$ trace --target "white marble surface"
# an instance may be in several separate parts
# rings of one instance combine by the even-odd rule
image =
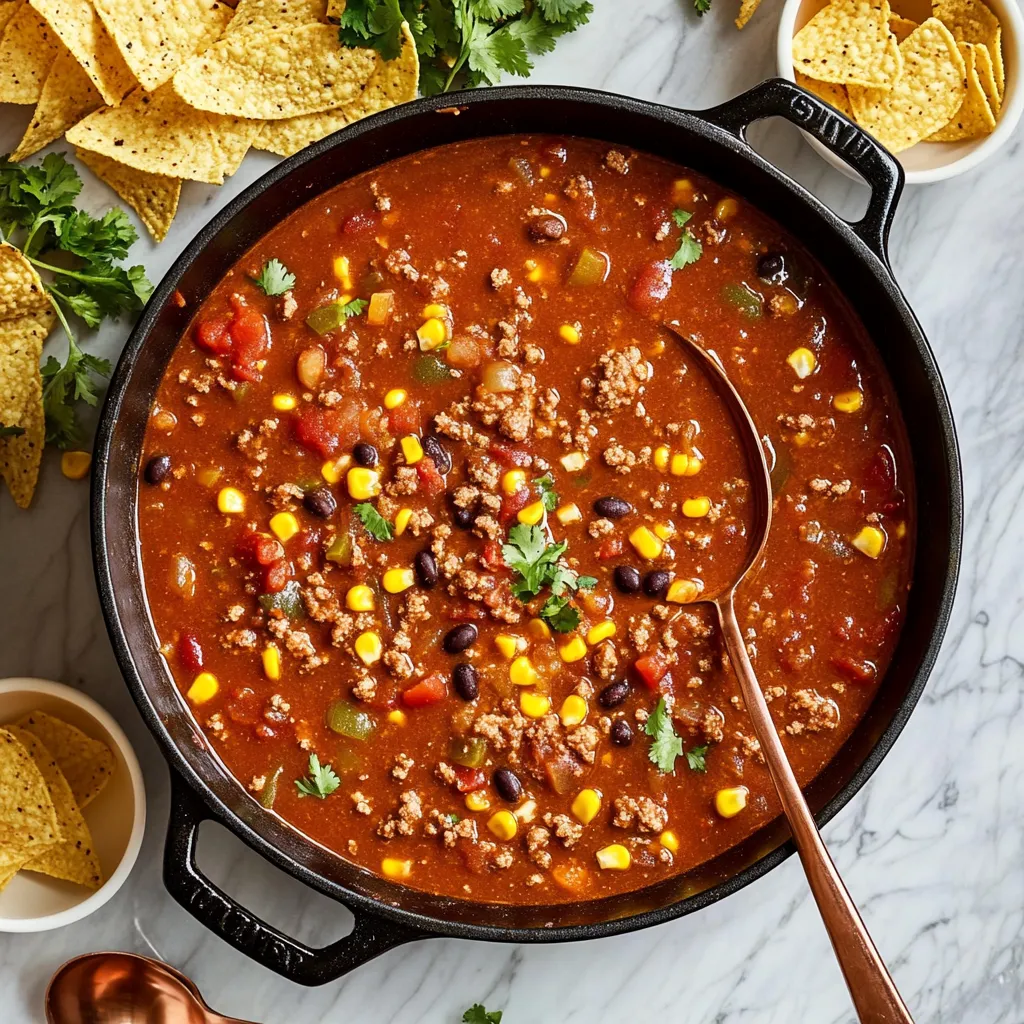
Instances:
[[[891,242],[893,266],[937,353],[951,396],[963,446],[967,519],[964,568],[951,626],[937,669],[906,731],[871,782],[826,831],[826,838],[919,1024],[1020,1024],[1024,1019],[1024,748],[1024,638],[1020,579],[1024,564],[1024,461],[1024,287],[1024,187],[1020,132],[994,160],[970,176],[910,191],[901,203]],[[656,929],[593,943],[538,948],[438,940],[398,948],[327,988],[305,991],[258,967],[206,932],[165,894],[159,875],[167,808],[168,772],[120,679],[100,616],[88,551],[87,486],[66,481],[50,455],[33,510],[22,514],[0,498],[0,674],[61,678],[95,696],[117,716],[135,744],[147,778],[150,816],[144,850],[129,884],[96,916],[62,931],[35,936],[0,936],[0,1019],[9,1024],[42,1021],[41,997],[48,975],[69,955],[100,948],[132,949],[165,959],[191,975],[219,1011],[268,1024],[334,1021],[454,1023],[474,1000],[505,1011],[508,1024],[658,1019],[713,1024],[846,1024],[854,1017],[796,860],[712,909]],[[600,0],[593,23],[540,62],[535,80],[588,85],[695,108],[720,102],[772,73],[777,0],[768,0],[745,32],[736,33],[728,0],[700,21],[685,0]],[[348,914],[271,867],[215,825],[202,838],[200,859],[216,880],[280,926],[317,945],[344,932]],[[158,249],[143,240],[134,250],[155,280],[213,212],[272,164],[267,154],[251,154],[238,174],[220,189],[189,184],[172,234]],[[758,133],[760,148],[843,214],[862,208],[866,192],[819,161],[790,126],[775,122]],[[24,124],[28,109],[0,107],[0,152],[10,148]],[[121,323],[88,340],[92,349],[115,357],[128,331]],[[101,210],[111,195],[94,184],[86,192],[88,206]]]

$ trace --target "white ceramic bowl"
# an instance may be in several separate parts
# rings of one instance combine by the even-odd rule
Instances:
[[[125,882],[136,860],[143,839],[146,811],[145,790],[139,763],[123,731],[110,714],[89,697],[64,684],[29,678],[13,678],[0,681],[0,723],[11,722],[32,711],[40,710],[53,714],[108,745],[115,757],[115,769],[107,785],[84,810],[106,881],[95,891],[37,873],[20,871],[0,894],[0,933],[45,931],[79,921],[104,905]]]
[[[1002,48],[1005,67],[1005,93],[995,129],[990,135],[978,139],[946,143],[920,143],[898,154],[897,158],[903,167],[907,184],[922,184],[940,181],[972,170],[1002,147],[1013,133],[1024,110],[1024,83],[1020,82],[1024,57],[1024,20],[1017,0],[984,0],[1002,24]],[[777,39],[778,74],[782,77],[795,82],[792,60],[792,37],[826,4],[828,0],[786,0],[781,14]],[[904,16],[919,22],[929,15],[929,4],[920,0],[894,4]],[[850,177],[858,178],[855,171],[804,132],[808,142],[824,159]]]

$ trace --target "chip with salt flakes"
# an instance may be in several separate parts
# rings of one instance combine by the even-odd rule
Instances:
[[[1001,98],[1005,87],[1005,75],[1001,46],[1001,27],[998,17],[980,0],[933,0],[932,15],[941,20],[958,42],[980,43],[986,45],[990,52],[997,87]]]
[[[21,0],[0,0],[0,37],[2,37],[5,28],[7,24],[18,10],[21,5]]]
[[[333,21],[339,21],[345,10],[346,0],[327,0],[327,9],[326,13],[327,17]]]
[[[928,18],[899,45],[903,59],[903,72],[889,90],[869,89],[856,86],[848,86],[851,108],[858,123],[892,152],[897,153],[921,141],[946,124],[959,108],[966,94],[964,60],[949,30],[937,18]]]
[[[831,83],[820,82],[803,75],[799,70],[795,70],[795,77],[797,84],[814,94],[848,117],[853,118],[846,89],[844,86]]]
[[[9,159],[13,161],[22,161],[59,137],[82,118],[103,105],[103,100],[93,83],[71,53],[62,44],[60,53],[51,67],[31,120],[18,146]]]
[[[326,16],[326,7],[325,0],[239,0],[235,13],[224,34],[236,34],[240,32],[262,32],[275,31],[296,25],[322,22]]]
[[[57,39],[46,20],[24,0],[6,24],[0,43],[0,103],[33,104],[38,101],[49,69],[58,52]]]
[[[1001,95],[995,79],[994,67],[990,51],[985,44],[965,44],[973,47],[975,55],[975,64],[979,80],[993,113],[998,115],[1001,107]]]
[[[18,248],[5,242],[0,242],[0,320],[36,313],[43,309],[49,308],[49,302],[41,279],[36,271]]]
[[[902,57],[896,40],[889,28],[890,9],[887,0],[834,0],[815,15],[793,38],[793,64],[804,74],[819,81],[887,90],[901,75]]]
[[[41,772],[23,745],[8,731],[0,728],[0,870],[6,870],[26,854],[32,856],[62,839],[54,807]]]
[[[996,124],[996,119],[980,82],[976,64],[976,45],[960,42],[958,46],[965,61],[966,71],[966,94],[960,107],[950,121],[936,132],[926,138],[927,142],[947,142],[978,137],[992,132]]]

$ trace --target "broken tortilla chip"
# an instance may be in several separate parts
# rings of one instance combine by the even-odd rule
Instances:
[[[84,808],[102,791],[113,773],[115,764],[114,756],[106,744],[89,736],[73,725],[42,711],[34,711],[18,720],[16,725],[39,738],[56,760],[71,789],[78,806]]]
[[[989,134],[995,129],[996,119],[980,81],[976,65],[976,45],[967,43],[958,43],[959,49],[965,61],[966,71],[966,94],[959,108],[948,124],[926,138],[927,142],[948,142],[969,139]]]
[[[833,83],[820,82],[803,75],[799,70],[795,70],[795,78],[798,85],[817,96],[852,120],[852,113],[847,92],[844,86]]]
[[[341,17],[345,10],[346,6],[346,0],[327,0],[327,5],[326,16],[333,21],[340,21]]]
[[[30,0],[33,7],[42,15],[94,85],[106,104],[115,106],[136,85],[135,79],[103,24],[91,0]]]
[[[102,155],[77,148],[75,156],[134,209],[153,238],[159,242],[166,236],[176,212],[180,196],[182,183],[181,179],[139,170]]]
[[[0,0],[0,36],[1,38],[7,24],[18,10],[21,4],[21,0]]]
[[[34,104],[39,100],[45,79],[58,52],[56,36],[44,18],[35,11],[27,0],[23,1],[6,24],[0,43],[0,102],[19,104]]]
[[[42,775],[26,748],[8,731],[0,728],[0,871],[6,871],[23,855],[33,856],[62,839],[53,803]]]
[[[233,14],[232,9],[216,0],[175,0],[174,4],[163,0],[94,0],[95,8],[129,68],[145,91],[152,91],[168,81],[184,62],[207,47],[220,36]]]
[[[993,114],[998,115],[1001,107],[1001,94],[995,79],[994,66],[992,60],[991,53],[986,45],[977,43],[973,44],[965,44],[973,47],[975,54],[975,64],[980,83],[988,101]]]
[[[848,87],[851,108],[858,123],[893,153],[897,153],[921,141],[945,125],[960,107],[966,93],[964,60],[950,31],[935,17],[926,20],[900,45],[903,61],[903,73],[890,90],[870,89],[854,86]]]
[[[948,28],[957,42],[982,43],[988,48],[992,61],[996,84],[1001,100],[1005,86],[1005,75],[1001,47],[1001,25],[995,14],[980,0],[932,0],[932,14]]]
[[[888,90],[901,74],[902,58],[895,38],[889,29],[890,10],[887,0],[832,0],[797,33],[793,40],[793,62],[795,67],[809,77],[825,82]]]
[[[900,44],[918,27],[918,23],[912,20],[894,14],[889,17],[889,28]]]
[[[13,161],[24,160],[56,139],[83,117],[102,106],[103,100],[93,83],[71,53],[63,45],[48,74],[31,120],[18,146],[9,159]]]
[[[6,242],[0,242],[0,321],[37,313],[50,307],[49,299],[39,275],[20,250]]]
[[[742,0],[739,14],[735,20],[735,24],[738,29],[743,29],[760,5],[761,0]]]

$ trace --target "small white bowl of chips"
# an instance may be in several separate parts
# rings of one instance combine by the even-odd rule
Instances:
[[[892,6],[885,0],[787,0],[781,16],[777,44],[779,74],[818,95],[874,136],[901,161],[908,185],[935,182],[969,171],[998,150],[1012,134],[1024,109],[1024,90],[1020,81],[1024,18],[1015,0],[893,0]],[[857,175],[819,142],[805,135],[812,146],[830,163],[853,178]]]
[[[67,685],[29,678],[0,680],[0,933],[45,931],[79,921],[104,905],[125,882],[137,858],[145,828],[145,788],[136,756],[117,722],[98,703]]]

